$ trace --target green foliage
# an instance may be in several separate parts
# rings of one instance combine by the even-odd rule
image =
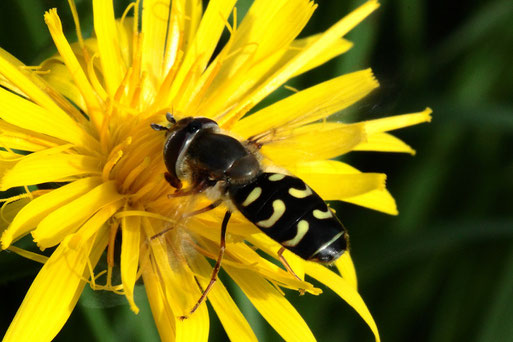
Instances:
[[[384,341],[473,341],[478,342],[513,341],[513,214],[513,155],[510,149],[513,142],[513,62],[513,4],[511,0],[448,2],[424,1],[384,1],[379,11],[347,36],[356,46],[347,54],[294,81],[291,85],[302,88],[343,73],[371,66],[383,86],[370,97],[350,110],[358,120],[418,111],[429,105],[434,110],[433,123],[403,130],[398,135],[418,150],[415,157],[394,154],[360,153],[351,155],[351,162],[363,171],[388,173],[388,188],[397,200],[400,216],[391,217],[349,205],[340,205],[338,212],[351,234],[352,252],[359,276],[360,290],[376,320]],[[99,299],[88,289],[57,340],[89,340],[108,341],[127,340],[150,341],[159,339],[141,285],[136,294],[141,310],[139,316],[132,315],[124,300]],[[65,0],[5,0],[0,2],[0,45],[27,63],[35,63],[54,51],[42,17],[42,11],[54,6],[59,9],[68,37],[74,37],[72,20]],[[327,290],[321,297],[289,295],[320,341],[372,341],[372,334],[350,308]],[[28,263],[10,255],[0,258],[0,288],[3,292],[0,331],[5,331],[38,268],[23,267],[24,273],[12,268],[14,261],[20,267]],[[363,1],[319,1],[319,7],[305,33],[320,32]],[[276,340],[276,336],[235,286],[231,285],[235,297],[240,297],[243,311],[262,340]],[[92,31],[91,5],[88,0],[77,1],[84,31]],[[227,340],[219,322],[213,319],[211,341]],[[238,6],[242,13],[248,6],[248,0],[241,0]]]

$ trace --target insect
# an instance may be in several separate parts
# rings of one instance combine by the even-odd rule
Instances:
[[[322,199],[307,185],[300,179],[286,174],[265,172],[260,163],[258,150],[261,146],[255,140],[241,141],[221,132],[217,123],[211,119],[200,117],[189,117],[176,121],[169,112],[166,117],[169,122],[168,126],[152,124],[153,129],[166,131],[167,137],[164,147],[164,161],[168,171],[165,175],[166,180],[178,190],[170,196],[184,196],[205,192],[213,201],[209,206],[187,214],[191,216],[211,210],[223,203],[228,207],[222,223],[219,254],[209,284],[204,290],[200,298],[189,314],[193,313],[205,299],[217,278],[224,252],[227,226],[232,212],[236,209],[267,235],[282,245],[278,253],[280,259],[289,272],[299,279],[289,266],[282,254],[286,248],[306,260],[327,264],[333,263],[348,247],[348,235],[341,223]],[[191,185],[187,188],[183,188],[184,181]]]

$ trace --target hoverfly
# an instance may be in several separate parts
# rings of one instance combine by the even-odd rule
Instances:
[[[299,279],[281,255],[287,249],[306,260],[330,265],[348,249],[348,235],[341,223],[321,197],[299,178],[285,174],[265,172],[260,162],[260,156],[258,151],[261,146],[256,140],[241,141],[221,132],[217,123],[213,120],[202,117],[187,117],[177,121],[169,112],[166,117],[169,122],[168,126],[152,124],[153,129],[166,131],[167,136],[163,152],[165,165],[168,171],[165,175],[167,182],[178,190],[172,196],[184,196],[205,192],[213,202],[208,206],[188,214],[190,216],[211,210],[223,203],[228,207],[222,222],[219,254],[210,281],[195,306],[190,310],[189,315],[193,313],[205,299],[216,280],[224,253],[227,226],[233,211],[237,210],[267,235],[282,245],[278,253],[280,259],[289,272]],[[184,181],[191,185],[187,188],[183,188]]]

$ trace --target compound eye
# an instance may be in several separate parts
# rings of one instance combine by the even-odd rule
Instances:
[[[190,133],[194,133],[198,131],[202,128],[202,123],[198,121],[192,121],[187,127],[187,132]]]

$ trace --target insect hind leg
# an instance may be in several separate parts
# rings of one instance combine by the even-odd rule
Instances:
[[[185,214],[185,217],[189,217],[197,215],[214,209],[220,205],[221,203],[222,205],[222,200],[218,200],[205,207],[195,211]],[[150,240],[154,240],[156,238],[160,237],[165,234],[169,231],[173,229],[173,227],[169,227],[158,233],[150,237]]]
[[[208,294],[217,280],[217,277],[220,270],[222,258],[223,258],[225,249],[225,244],[227,225],[232,213],[230,211],[226,211],[222,224],[221,231],[220,245],[219,254],[211,276],[210,282],[204,290],[201,296],[193,307],[187,315],[180,316],[179,319],[182,320],[186,319],[196,311],[199,307],[206,299]]]
[[[185,213],[185,217],[189,217],[197,215],[214,209],[224,202],[220,199],[219,199],[205,207],[191,212],[186,214]]]
[[[285,252],[285,247],[281,247],[277,254],[278,254],[280,261],[289,273],[293,276],[299,281],[303,282],[303,278],[302,280],[292,269],[283,255],[284,250]],[[303,289],[299,289],[300,295],[304,295],[305,294],[305,290]]]

